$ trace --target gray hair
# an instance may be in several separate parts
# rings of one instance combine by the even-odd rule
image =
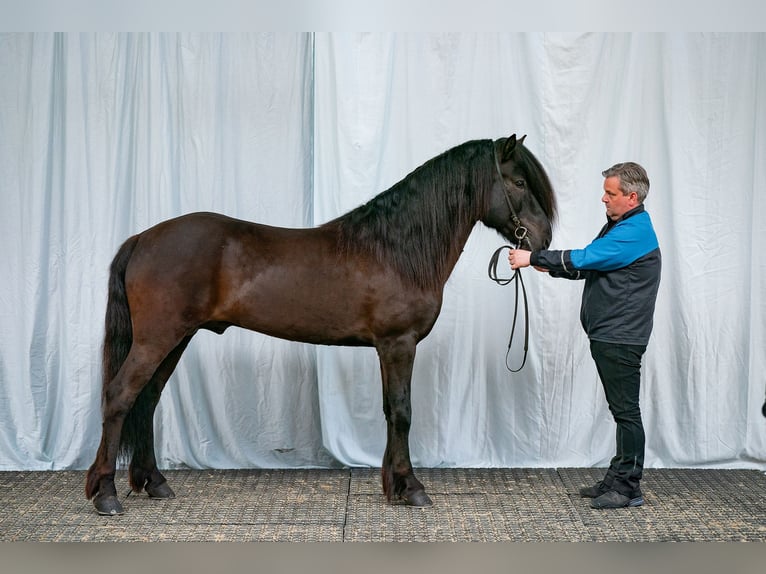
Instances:
[[[625,195],[635,191],[639,203],[643,203],[649,191],[650,183],[645,169],[639,164],[632,162],[625,162],[616,164],[602,172],[602,176],[606,178],[615,176],[619,178],[620,182],[620,188]]]

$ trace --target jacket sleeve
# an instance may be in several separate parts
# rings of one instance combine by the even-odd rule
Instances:
[[[554,277],[576,280],[585,278],[585,274],[574,268],[571,261],[570,250],[539,250],[531,253],[530,258],[530,263],[534,266],[543,268],[548,270],[549,274]]]

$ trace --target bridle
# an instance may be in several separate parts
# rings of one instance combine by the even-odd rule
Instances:
[[[525,365],[528,356],[529,336],[529,320],[527,295],[520,268],[516,269],[513,275],[509,278],[502,278],[498,276],[497,269],[501,252],[505,249],[514,249],[512,245],[504,245],[497,249],[491,257],[488,268],[488,277],[498,284],[504,286],[514,282],[516,287],[515,292],[513,320],[505,360],[506,368],[513,373],[519,372]],[[521,365],[516,369],[510,368],[508,361],[513,340],[518,316],[519,296],[519,287],[520,285],[523,300],[525,321],[524,346],[524,353]],[[511,219],[515,227],[513,232],[516,243],[515,248],[519,248],[524,240],[531,249],[528,230],[521,222],[510,198],[510,191],[501,171],[497,155],[493,153],[495,166],[503,188],[503,193],[511,214]]]
[[[528,237],[528,229],[524,226],[519,218],[510,198],[510,190],[503,176],[496,153],[493,153],[494,162],[499,179],[503,186],[503,194],[511,214],[511,219],[515,227],[513,232],[517,243],[517,247],[520,246],[522,241],[526,241],[531,250],[531,243]]]

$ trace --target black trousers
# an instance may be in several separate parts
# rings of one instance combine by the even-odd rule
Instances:
[[[612,459],[604,481],[606,485],[631,498],[641,495],[639,484],[642,477],[645,449],[645,437],[639,403],[640,376],[641,360],[647,346],[621,344],[591,341],[590,348],[603,386],[610,411],[616,423],[616,454]]]

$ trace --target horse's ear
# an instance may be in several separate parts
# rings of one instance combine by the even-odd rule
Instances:
[[[517,143],[516,134],[514,133],[506,139],[505,144],[504,142],[501,158],[502,156],[502,162],[506,162],[510,160]]]
[[[522,145],[524,141],[527,136],[525,135],[518,139],[516,138],[516,134],[512,134],[511,136],[507,138],[503,147],[502,158],[503,162],[509,161],[517,145]]]

